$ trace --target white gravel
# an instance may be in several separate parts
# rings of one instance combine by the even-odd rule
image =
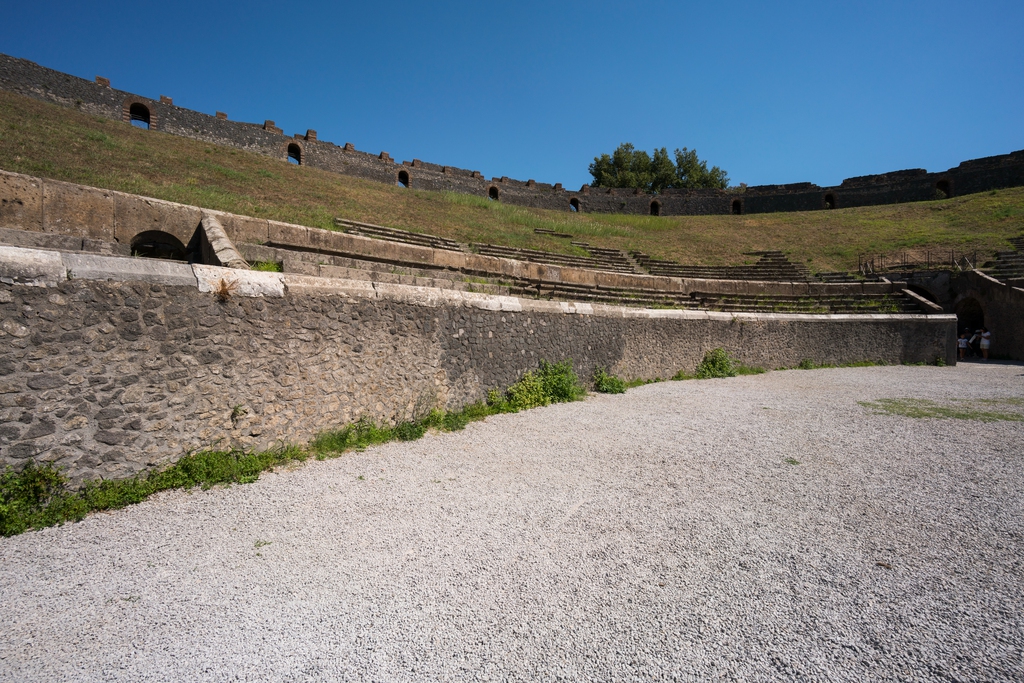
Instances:
[[[724,380],[665,383],[472,424],[462,433],[433,435],[263,477],[255,485],[162,494],[143,504],[57,528],[0,540],[0,679],[13,681],[658,680],[1024,680],[1024,423],[918,419],[873,414],[856,402],[886,397],[1024,397],[1024,365],[961,365],[955,368],[897,367],[782,372]]]

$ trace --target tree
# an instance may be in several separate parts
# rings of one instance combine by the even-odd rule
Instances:
[[[685,148],[675,150],[676,164],[676,184],[672,187],[681,188],[707,188],[724,189],[728,186],[729,178],[724,170],[716,166],[708,170],[707,162],[699,159],[696,150],[689,150]]]
[[[636,150],[631,143],[622,143],[611,155],[605,154],[595,158],[589,169],[596,187],[615,187],[640,189],[649,193],[657,193],[670,188],[715,188],[724,189],[728,183],[727,173],[716,166],[708,170],[706,161],[699,160],[695,150],[691,151],[686,148],[675,150],[675,165],[671,160],[666,148],[656,149],[651,156],[643,150]]]

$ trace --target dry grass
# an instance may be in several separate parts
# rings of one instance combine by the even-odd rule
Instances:
[[[150,196],[199,206],[330,229],[335,216],[424,232],[467,242],[476,241],[565,252],[574,252],[567,240],[533,234],[536,227],[571,233],[595,245],[626,250],[637,249],[658,257],[693,264],[736,264],[752,260],[741,252],[779,248],[814,271],[855,269],[859,254],[891,253],[907,249],[922,252],[976,251],[984,255],[1008,248],[1007,238],[1019,235],[1024,227],[1024,187],[939,201],[828,211],[732,216],[662,217],[562,213],[507,205],[472,196],[404,189],[290,164],[251,153],[151,131],[6,93],[0,93],[0,169]]]

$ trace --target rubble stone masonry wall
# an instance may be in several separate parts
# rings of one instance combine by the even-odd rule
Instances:
[[[572,359],[577,373],[587,379],[598,365],[624,377],[665,378],[682,369],[692,370],[708,348],[723,347],[745,363],[770,368],[796,365],[801,359],[837,363],[868,359],[893,363],[954,359],[955,317],[912,315],[816,316],[635,309],[528,300],[444,290],[258,272],[146,259],[0,247],[0,465],[22,466],[30,460],[54,462],[75,481],[124,477],[174,460],[193,448],[220,447],[262,448],[283,442],[304,442],[321,430],[336,428],[364,416],[383,423],[411,419],[435,407],[455,408],[484,398],[488,389],[506,387],[543,360]],[[232,285],[225,301],[216,293],[225,283]]]

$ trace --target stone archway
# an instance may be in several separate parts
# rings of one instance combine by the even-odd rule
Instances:
[[[187,248],[179,239],[172,234],[156,230],[138,233],[131,241],[131,251],[134,256],[146,258],[157,258],[183,261],[188,259]]]
[[[985,326],[985,315],[984,310],[980,302],[973,297],[968,296],[958,301],[954,306],[954,312],[957,317],[957,323],[958,331],[968,331],[972,332]]]

